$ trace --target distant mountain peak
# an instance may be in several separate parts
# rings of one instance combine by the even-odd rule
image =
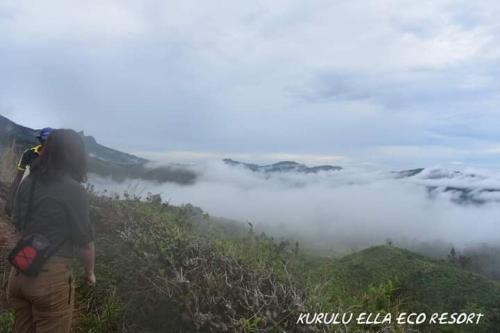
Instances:
[[[394,171],[393,174],[394,174],[396,178],[405,178],[412,177],[423,172],[426,169],[422,168],[414,168],[416,169],[411,169],[398,171]]]
[[[337,171],[343,169],[340,166],[324,165],[309,167],[304,164],[299,163],[294,161],[280,161],[276,163],[268,165],[260,165],[252,163],[247,163],[238,161],[228,158],[222,160],[225,164],[233,166],[240,166],[248,169],[254,172],[272,173],[281,172],[294,172],[310,174],[311,173],[316,173],[324,171]]]
[[[469,171],[462,171],[438,167],[433,167],[429,168],[422,168],[392,172],[396,179],[400,179],[424,186],[427,190],[429,197],[433,198],[445,193],[454,202],[460,204],[481,204],[493,202],[500,202],[500,187],[495,177]]]
[[[299,166],[300,164],[296,162],[292,161],[282,161],[275,163],[272,165],[277,166]]]

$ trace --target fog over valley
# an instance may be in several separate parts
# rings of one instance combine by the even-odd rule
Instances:
[[[254,224],[260,230],[265,230],[276,236],[292,237],[318,248],[354,249],[385,242],[389,239],[403,246],[421,242],[443,241],[459,247],[487,242],[492,245],[500,240],[500,202],[500,173],[461,167],[461,170],[437,167],[399,172],[376,169],[372,167],[351,167],[333,171],[320,171],[316,173],[288,172],[255,172],[243,166],[229,165],[221,161],[209,161],[190,166],[198,175],[194,184],[188,185],[131,180],[119,182],[93,175],[90,180],[97,190],[120,194],[126,192],[144,197],[148,192],[161,195],[163,200],[172,204],[190,203],[201,208],[212,216],[220,216]]]

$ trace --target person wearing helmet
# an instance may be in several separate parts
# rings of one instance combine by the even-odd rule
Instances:
[[[5,212],[9,217],[12,211],[14,198],[17,191],[20,183],[24,175],[27,168],[29,169],[34,160],[39,156],[41,152],[46,141],[53,129],[49,127],[41,129],[39,134],[36,138],[39,140],[39,144],[33,147],[26,149],[23,153],[17,165],[17,172],[11,186],[5,207]]]

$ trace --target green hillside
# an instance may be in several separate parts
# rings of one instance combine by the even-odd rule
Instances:
[[[500,323],[500,284],[480,275],[462,269],[447,262],[434,260],[403,249],[385,245],[369,248],[344,257],[323,268],[323,272],[327,272],[331,278],[326,289],[330,290],[331,294],[344,299],[362,298],[378,287],[386,289],[388,297],[399,310],[430,313],[439,312],[480,312],[485,314],[484,324],[484,331],[488,331],[488,327],[493,327]],[[382,302],[380,306],[388,305]],[[451,331],[457,331],[456,327]]]
[[[462,270],[456,266],[446,262],[433,260],[409,251],[390,246],[379,246],[370,248],[342,258],[337,262],[338,266],[333,269],[336,278],[340,281],[345,281],[346,291],[352,294],[356,294],[365,289],[367,284],[379,284],[389,280],[399,280],[402,295],[416,302],[421,302],[424,306],[421,310],[429,307],[437,311],[456,311],[463,310],[469,303],[482,304],[490,306],[500,301],[500,284],[474,273]]]

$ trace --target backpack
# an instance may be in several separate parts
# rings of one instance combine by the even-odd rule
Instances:
[[[33,277],[38,275],[44,263],[64,244],[65,240],[57,244],[51,244],[50,240],[45,236],[39,233],[29,233],[22,236],[13,249],[9,254],[8,259],[11,265],[17,269],[17,271],[27,276]],[[23,225],[22,232],[24,233],[28,222],[30,222],[32,210],[34,192],[37,180],[34,176],[30,189],[27,210],[23,220]]]

